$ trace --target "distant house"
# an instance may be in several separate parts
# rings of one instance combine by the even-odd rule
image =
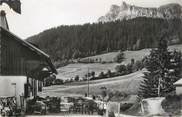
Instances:
[[[182,79],[178,80],[178,81],[174,83],[174,85],[176,88],[176,93],[177,95],[181,95],[182,93]]]
[[[51,74],[57,74],[57,72],[48,55],[33,45],[21,39],[9,31],[9,27],[6,19],[6,15],[4,11],[1,11],[0,14],[0,85],[1,83],[0,92],[0,97],[3,96],[11,96],[16,95],[18,100],[20,95],[26,98],[34,96],[37,96],[38,91],[42,91],[42,83],[43,79]],[[2,86],[3,83],[6,86]],[[12,89],[15,88],[15,90]]]

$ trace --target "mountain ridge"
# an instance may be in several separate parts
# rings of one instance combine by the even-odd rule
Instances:
[[[120,6],[116,5],[111,5],[111,7],[108,13],[105,14],[107,15],[101,16],[98,20],[98,22],[109,22],[119,20],[125,20],[132,19],[138,17],[158,18],[167,19],[171,19],[178,18],[182,19],[182,6],[176,3],[172,3],[164,5],[161,6],[157,8],[158,7],[152,7],[150,8],[146,7],[142,7],[128,4],[125,2],[123,2]]]

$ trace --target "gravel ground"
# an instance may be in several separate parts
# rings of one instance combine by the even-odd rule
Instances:
[[[101,117],[103,116],[95,115],[81,115],[77,114],[73,115],[68,115],[59,114],[55,115],[46,115],[42,117]],[[40,115],[35,115],[37,116],[25,116],[28,117],[40,117]]]

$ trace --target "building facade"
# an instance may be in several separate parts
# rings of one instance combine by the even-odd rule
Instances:
[[[50,56],[45,53],[33,45],[21,39],[9,31],[9,27],[7,22],[6,15],[4,11],[1,11],[0,16],[0,79],[1,77],[0,81],[1,83],[1,79],[6,79],[9,83],[16,85],[22,85],[24,88],[23,94],[20,95],[22,95],[26,98],[33,96],[37,96],[37,91],[41,91],[43,80],[43,79],[51,74],[57,74],[57,72],[54,66],[51,61]],[[21,77],[22,80],[22,75],[24,78],[24,82],[26,78],[26,81],[21,84],[16,83],[19,81],[17,81],[10,82],[12,78],[17,77],[15,78]],[[0,95],[0,97],[2,96],[4,95]]]

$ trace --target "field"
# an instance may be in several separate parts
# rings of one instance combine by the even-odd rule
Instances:
[[[88,72],[94,71],[96,74],[96,76],[99,75],[100,72],[107,72],[108,70],[115,71],[115,67],[120,64],[116,63],[106,63],[112,61],[117,56],[119,52],[112,52],[110,53],[104,54],[96,56],[90,57],[88,57],[94,59],[98,58],[102,58],[102,60],[106,62],[105,64],[99,63],[94,63],[88,64],[80,63],[70,64],[64,67],[57,69],[59,74],[58,73],[57,78],[65,80],[68,79],[73,78],[77,75],[81,76],[79,77],[81,78],[85,76]],[[131,59],[134,58],[136,60],[141,60],[144,56],[148,55],[150,50],[148,49],[142,49],[144,50],[134,51],[125,51],[125,58],[122,64],[126,64],[130,63]]]
[[[58,71],[59,75],[58,73],[57,78],[65,80],[68,79],[73,78],[77,75],[79,75],[80,78],[84,77],[86,73],[87,74],[89,72],[90,72],[94,71],[96,74],[97,75],[101,72],[107,72],[109,70],[114,71],[116,65],[118,65],[117,63],[101,64],[100,63],[86,64],[77,63],[75,64],[70,64],[64,67],[59,68]]]
[[[96,59],[100,58],[103,60],[101,61],[107,62],[104,64],[99,63],[85,64],[78,63],[72,64],[70,64],[64,67],[57,69],[59,74],[58,73],[57,78],[65,80],[68,79],[73,78],[77,75],[81,76],[79,77],[81,78],[85,76],[88,72],[94,71],[96,74],[97,75],[101,72],[107,72],[108,70],[115,71],[115,67],[119,64],[118,63],[106,63],[108,62],[113,62],[115,57],[117,56],[119,52],[111,52],[109,53],[103,54],[95,56],[87,57],[82,59],[82,60],[90,58],[92,59]],[[151,49],[141,49],[143,50],[133,51],[124,51],[125,57],[125,58],[122,64],[126,64],[130,63],[131,59],[133,58],[136,60],[134,61],[140,60],[144,57],[148,55]],[[172,45],[174,46],[169,46],[169,49],[172,50],[178,50],[182,51],[182,45]]]
[[[100,87],[106,87],[109,89],[115,90],[119,90],[127,93],[136,94],[138,90],[139,85],[142,79],[143,71],[138,72],[127,75],[113,78],[98,80],[94,81],[90,81],[90,93],[92,94],[96,94],[100,93]],[[117,63],[107,63],[103,64],[99,63],[87,64],[75,63],[77,64],[70,64],[64,67],[58,69],[58,73],[57,78],[65,80],[70,78],[74,78],[77,74],[81,77],[80,78],[85,76],[85,74],[89,72],[94,71],[95,71],[97,76],[101,71],[106,72],[109,70],[113,71],[115,70],[115,66],[119,64]],[[80,82],[75,82],[68,85],[64,85],[56,86],[46,87],[41,95],[50,95],[54,96],[67,95],[83,95],[87,92],[87,88],[88,86],[86,81],[82,81]],[[151,49],[142,49],[144,50],[134,51],[125,51],[125,59],[123,63],[124,64],[128,64],[133,57],[136,60],[140,60],[145,56],[149,54],[150,50]],[[113,52],[111,53],[110,53],[89,57],[94,59],[99,58],[103,58],[101,59],[107,62],[112,61],[113,61],[114,57],[120,52]],[[182,45],[174,45],[169,47],[170,50],[178,50],[182,51]]]
[[[131,60],[133,58],[136,60],[140,60],[144,57],[148,55],[149,55],[149,53],[151,49],[141,49],[143,50],[131,51],[124,51],[125,59],[123,62],[124,64],[128,64]],[[108,53],[95,56],[87,57],[80,60],[82,60],[90,58],[91,59],[96,59],[100,58],[103,60],[101,61],[109,62],[113,62],[115,57],[119,54],[119,50],[118,52],[112,52]],[[177,50],[182,51],[182,44],[178,44],[180,45],[175,45],[169,46],[169,48],[167,49],[173,50]]]
[[[134,58],[136,60],[140,60],[145,56],[149,54],[150,49],[141,49],[143,50],[133,51],[124,51],[125,58],[123,62],[123,64],[127,64],[130,63],[131,59]],[[91,59],[95,59],[93,60],[101,58],[102,61],[107,62],[114,62],[114,58],[119,54],[119,50],[118,52],[112,52],[108,53],[95,56],[87,57],[80,60],[82,60],[90,58]]]
[[[127,75],[113,78],[105,79],[100,80],[90,81],[90,86],[89,84],[90,90],[90,94],[95,95],[100,94],[101,90],[100,88],[103,87],[105,87],[110,90],[117,91],[117,90],[131,94],[136,94],[138,91],[139,86],[143,78],[142,78],[144,70]],[[40,95],[43,96],[71,96],[69,95],[74,96],[72,95],[77,96],[83,95],[87,92],[88,86],[88,82],[86,81],[81,81],[83,82],[78,82],[72,83],[68,85],[61,85],[57,86],[45,87],[43,91]]]

